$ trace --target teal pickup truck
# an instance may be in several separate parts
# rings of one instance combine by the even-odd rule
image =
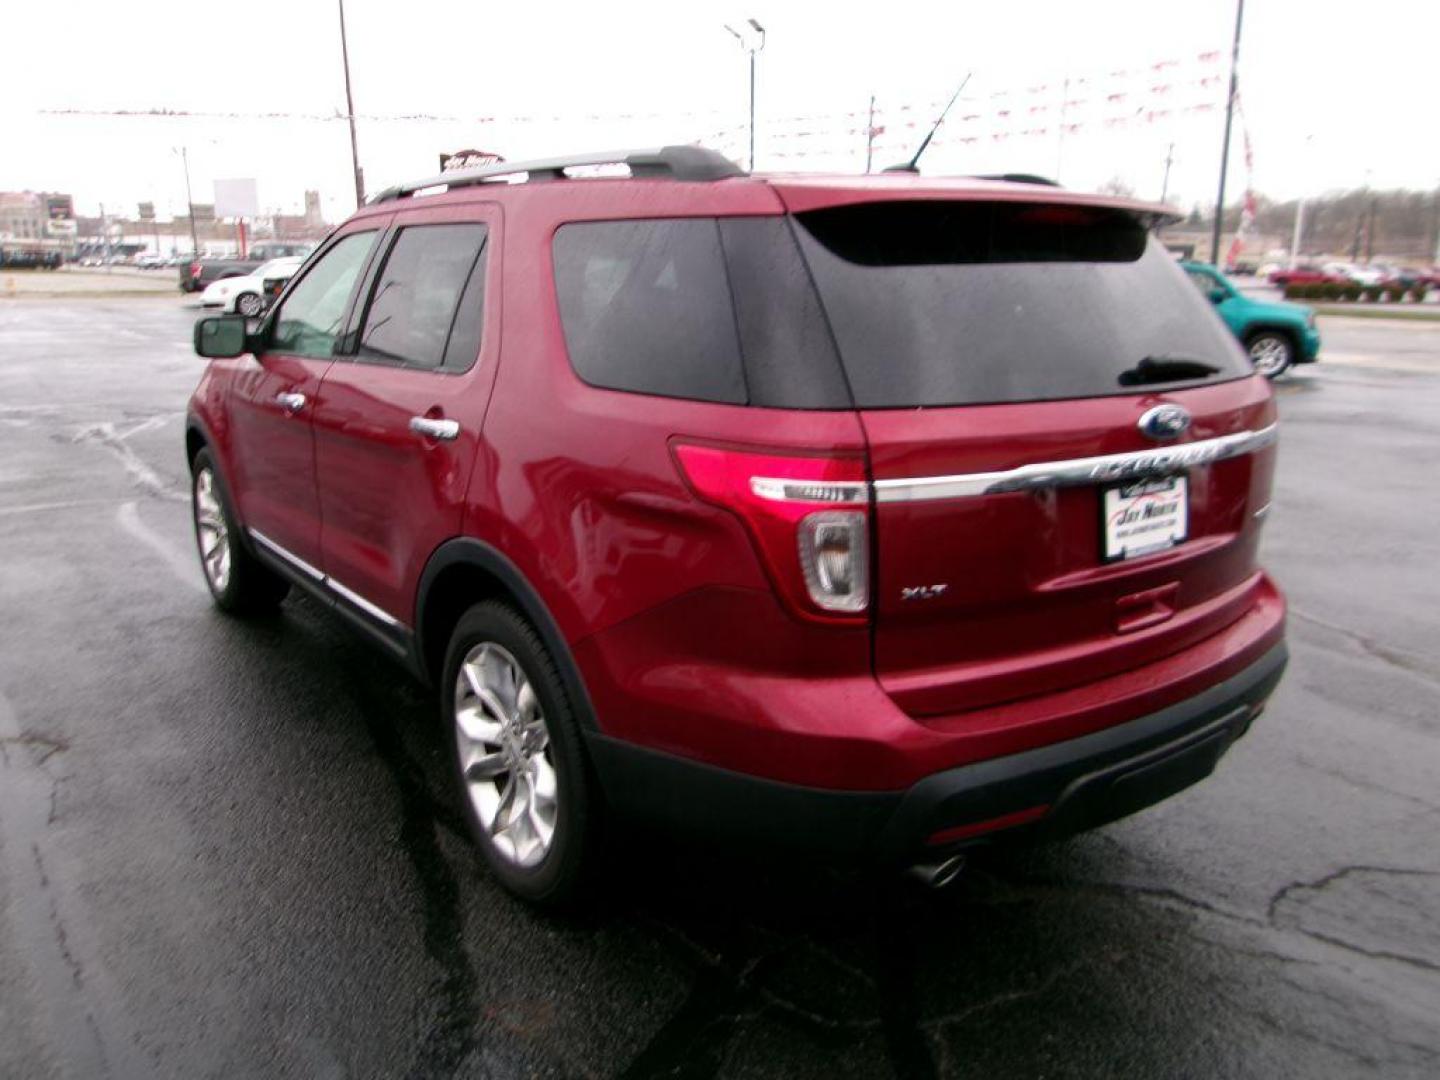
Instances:
[[[1209,298],[1228,327],[1246,349],[1257,371],[1272,380],[1294,364],[1312,362],[1318,359],[1320,339],[1312,310],[1306,306],[1287,302],[1265,302],[1245,296],[1222,274],[1210,265],[1183,261],[1181,266],[1203,295]]]

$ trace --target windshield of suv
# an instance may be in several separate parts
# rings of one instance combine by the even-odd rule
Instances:
[[[1145,387],[1207,384],[1252,374],[1244,356],[1184,273],[1134,216],[1118,210],[1054,204],[912,201],[859,204],[800,213],[798,234],[833,330],[857,406],[864,408],[935,406],[1076,398],[1135,392],[1137,371],[1146,372]]]

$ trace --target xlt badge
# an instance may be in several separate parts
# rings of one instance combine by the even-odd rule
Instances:
[[[938,583],[938,584],[902,587],[901,596],[902,601],[927,600],[936,599],[945,593],[948,588],[948,583]]]

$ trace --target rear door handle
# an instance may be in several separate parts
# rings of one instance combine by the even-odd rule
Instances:
[[[293,414],[303,409],[307,401],[305,394],[295,392],[282,392],[275,395],[275,401],[288,412]]]
[[[460,432],[460,426],[456,420],[438,419],[425,416],[414,416],[409,421],[409,427],[411,431],[426,437],[444,441],[452,441],[457,438]]]

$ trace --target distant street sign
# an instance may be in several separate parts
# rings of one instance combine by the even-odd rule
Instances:
[[[154,221],[156,216],[154,202],[140,202],[138,205],[138,218],[142,221]]]
[[[495,153],[470,149],[455,152],[450,154],[442,153],[439,156],[441,172],[444,172],[495,164],[504,163],[505,157]]]
[[[78,236],[78,223],[73,219],[57,219],[49,219],[46,223],[46,236],[60,238],[72,238]]]
[[[214,181],[215,201],[214,211],[215,215],[222,218],[253,219],[259,215],[259,204],[256,180],[252,178],[244,179],[218,179]]]

